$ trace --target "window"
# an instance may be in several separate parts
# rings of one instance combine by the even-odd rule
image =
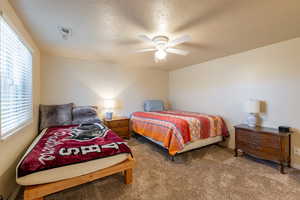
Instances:
[[[0,16],[0,90],[0,97],[1,101],[0,106],[0,138],[4,138],[14,133],[18,129],[32,121],[32,55],[28,48],[24,45],[15,32],[6,22],[3,17]]]

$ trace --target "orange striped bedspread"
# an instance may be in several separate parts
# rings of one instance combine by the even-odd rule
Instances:
[[[137,133],[150,138],[163,144],[164,147],[168,149],[170,155],[174,155],[179,152],[183,149],[185,144],[201,139],[205,139],[210,137],[221,136],[228,136],[228,130],[226,125],[222,117],[218,116],[209,115],[192,112],[180,111],[173,111],[169,111],[149,112],[136,112],[132,114],[131,121],[131,127],[133,131]]]

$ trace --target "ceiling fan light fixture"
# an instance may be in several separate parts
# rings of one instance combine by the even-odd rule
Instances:
[[[143,52],[154,51],[154,56],[155,62],[159,62],[165,60],[166,60],[167,54],[168,53],[180,55],[184,56],[188,54],[190,52],[189,51],[173,48],[175,46],[191,40],[191,38],[189,35],[185,35],[171,41],[170,41],[168,37],[163,35],[159,35],[152,38],[152,39],[146,35],[139,35],[139,38],[144,41],[151,44],[154,48],[149,48],[137,50],[136,52],[138,53]]]
[[[156,51],[155,54],[155,59],[159,61],[161,60],[165,60],[167,55],[167,52],[166,54],[165,50],[160,49]]]

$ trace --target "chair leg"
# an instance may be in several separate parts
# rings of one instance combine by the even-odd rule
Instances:
[[[128,169],[124,171],[125,184],[131,184],[133,180],[133,170],[132,169]]]

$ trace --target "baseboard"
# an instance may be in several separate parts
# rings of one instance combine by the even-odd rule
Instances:
[[[291,166],[293,168],[300,170],[300,164],[298,164],[292,163]]]
[[[18,185],[14,191],[13,192],[8,199],[9,200],[15,200],[16,199],[19,192],[21,188],[22,187]]]

